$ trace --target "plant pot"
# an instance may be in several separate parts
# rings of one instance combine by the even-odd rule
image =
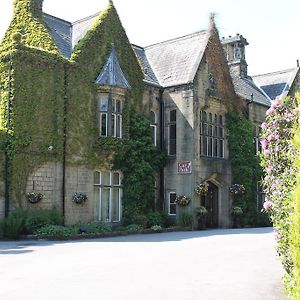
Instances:
[[[197,222],[197,229],[200,230],[205,230],[206,228],[206,217],[204,216],[200,216],[202,217],[198,217]]]

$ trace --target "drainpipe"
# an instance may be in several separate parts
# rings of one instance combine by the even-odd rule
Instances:
[[[7,218],[9,214],[9,206],[10,202],[9,197],[9,159],[8,150],[10,142],[9,137],[9,132],[11,125],[11,80],[12,64],[11,57],[9,58],[8,69],[8,86],[7,90],[8,94],[7,111],[7,119],[6,130],[5,151],[5,164],[4,168],[5,168],[4,172],[5,182],[5,191],[4,195],[5,199],[5,218]]]
[[[67,66],[68,65],[64,64],[64,101],[63,128],[63,148],[62,169],[62,209],[63,221],[63,225],[65,225],[65,204],[66,184],[66,152],[67,132],[67,106],[68,102],[67,89]]]
[[[164,109],[163,94],[163,90],[160,90],[159,92],[160,112],[160,150],[163,151],[164,149],[165,140],[164,133]],[[163,200],[165,196],[164,191],[164,184],[165,186],[164,179],[164,167],[161,167],[160,170],[160,194],[159,192],[160,198],[160,205],[159,209],[162,210],[164,209],[163,203],[165,202]]]

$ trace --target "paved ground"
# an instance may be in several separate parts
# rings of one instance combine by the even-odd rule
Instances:
[[[211,230],[205,231],[153,234],[70,242],[27,241],[15,242],[0,242],[0,300],[75,300],[79,299],[124,300],[192,300],[283,300],[283,296],[281,279],[283,272],[274,248],[274,239],[271,227],[259,229]]]

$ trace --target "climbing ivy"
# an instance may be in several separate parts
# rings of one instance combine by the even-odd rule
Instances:
[[[232,183],[235,183],[243,185],[245,189],[245,193],[239,196],[234,199],[234,206],[240,206],[243,211],[242,220],[244,224],[256,224],[257,219],[261,214],[257,212],[256,203],[256,198],[257,182],[261,179],[262,173],[259,163],[259,158],[254,155],[253,138],[253,125],[246,117],[233,111],[229,111],[226,116],[226,124],[228,135],[229,158],[230,160],[232,171]]]
[[[145,117],[132,110],[130,115],[129,138],[125,141],[123,146],[114,159],[114,169],[122,171],[124,177],[123,182],[124,187],[123,192],[123,214],[124,222],[130,224],[137,215],[144,215],[149,211],[154,210],[154,198],[155,200],[154,189],[155,175],[164,164],[166,156],[164,152],[158,151],[153,144],[150,127],[150,121]]]

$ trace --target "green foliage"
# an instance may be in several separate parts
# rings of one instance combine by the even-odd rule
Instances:
[[[26,211],[22,209],[17,209],[12,213],[5,219],[0,224],[2,228],[3,236],[8,239],[12,239],[15,240],[19,239],[21,235],[25,230],[25,223],[27,215]]]
[[[233,183],[241,185],[245,188],[245,194],[234,196],[234,205],[241,207],[243,214],[240,218],[244,224],[256,224],[259,213],[256,207],[256,197],[257,183],[262,175],[262,172],[259,163],[259,159],[254,155],[253,138],[253,130],[252,123],[247,118],[242,115],[238,115],[235,111],[229,111],[226,116],[226,122],[228,137],[229,157],[232,169],[232,177]]]
[[[81,225],[79,230],[80,232],[89,234],[90,233],[101,233],[112,232],[112,227],[109,225],[105,223],[96,221],[83,225]]]
[[[60,212],[56,209],[46,210],[38,209],[40,210],[29,210],[27,214],[26,223],[25,221],[27,232],[32,233],[36,231],[36,230],[47,225],[61,225],[62,223],[62,216]]]
[[[187,212],[181,212],[179,218],[179,225],[182,227],[186,227],[191,228],[193,225],[193,215]]]
[[[152,211],[147,214],[148,223],[147,223],[149,227],[155,226],[156,225],[160,225],[158,226],[164,227],[166,222],[166,215],[161,212],[156,211]]]
[[[152,225],[150,229],[155,232],[162,232],[162,227],[159,225],[154,225],[153,227]]]
[[[78,228],[76,227],[66,227],[58,225],[47,225],[38,229],[34,232],[35,235],[42,238],[45,237],[53,237],[55,238],[66,237],[77,234],[78,232]]]
[[[154,188],[155,174],[164,163],[165,155],[157,150],[152,143],[151,133],[149,120],[147,118],[132,111],[130,116],[129,137],[124,143],[124,147],[115,155],[114,164],[114,169],[122,171],[124,176],[123,183],[123,200],[124,208],[123,213],[124,223],[134,223],[133,217],[139,215],[145,215],[149,210],[153,209],[154,203]]]
[[[143,231],[143,226],[136,224],[131,224],[127,226],[126,229],[128,232],[129,233],[139,233]]]

